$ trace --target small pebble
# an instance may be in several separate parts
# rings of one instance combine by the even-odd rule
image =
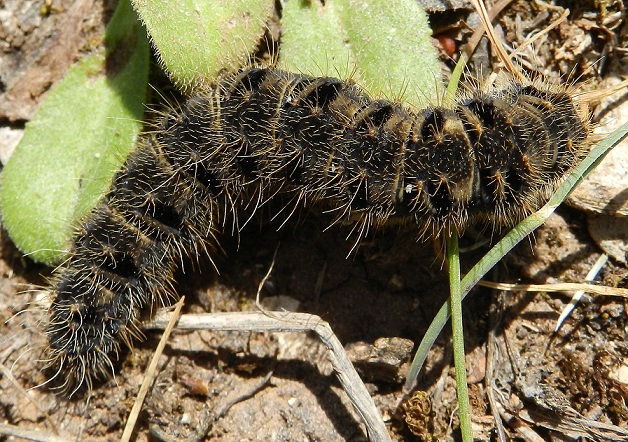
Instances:
[[[188,412],[182,414],[180,421],[180,424],[185,425],[189,425],[191,422],[191,417],[190,413],[186,413]]]

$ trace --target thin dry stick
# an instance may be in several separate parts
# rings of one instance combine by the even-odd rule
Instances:
[[[511,58],[513,58],[526,48],[526,47],[531,45],[537,40],[544,35],[548,33],[553,29],[566,20],[570,12],[568,9],[565,9],[559,18],[557,19],[548,26],[533,36],[534,37],[529,38],[513,51],[510,55]]]
[[[254,396],[259,391],[267,386],[273,374],[272,371],[265,375],[262,380],[253,382],[248,381],[246,385],[240,386],[238,391],[232,393],[223,400],[221,404],[216,407],[212,412],[206,412],[205,416],[197,427],[195,434],[188,438],[186,442],[198,442],[206,439],[208,433],[216,421],[227,414],[231,407]],[[156,424],[150,427],[151,435],[159,435],[162,440],[165,436],[162,431]],[[244,391],[241,390],[243,387]]]
[[[628,87],[628,79],[626,79],[611,87],[604,90],[594,90],[587,92],[581,92],[577,93],[578,102],[589,103],[598,101],[603,98],[611,95],[617,92],[625,91]]]
[[[176,305],[175,309],[170,317],[168,322],[165,326],[165,330],[147,369],[141,386],[132,409],[127,420],[123,434],[121,438],[121,442],[128,442],[132,435],[140,411],[149,388],[153,381],[156,373],[156,368],[160,357],[164,350],[165,346],[179,316],[184,303],[185,297],[182,297]]]
[[[470,59],[477,46],[484,35],[485,31],[485,27],[483,26],[476,29],[473,33],[471,37],[465,47],[463,54],[468,61]],[[503,0],[497,4],[493,6],[489,12],[489,19],[492,21],[504,8],[510,4],[514,0]]]
[[[485,376],[486,393],[491,409],[495,424],[495,428],[499,442],[506,442],[507,438],[500,412],[498,408],[498,400],[496,397],[496,381],[498,368],[496,363],[499,359],[499,345],[497,335],[502,319],[503,307],[501,296],[496,296],[491,304],[489,320],[490,320],[488,340],[487,344]]]
[[[490,19],[489,15],[483,2],[478,0],[471,0],[471,3],[478,14],[485,28],[487,36],[491,43],[493,48],[496,50],[499,57],[505,65],[507,70],[514,76],[521,80],[525,80],[525,77],[513,63],[508,55],[504,46],[496,35]]]
[[[584,290],[580,290],[575,293],[567,306],[563,310],[557,321],[554,331],[554,333],[558,332],[565,320],[571,313],[573,311],[585,292]],[[585,277],[585,281],[594,281],[597,276],[601,270],[606,264],[608,260],[608,255],[604,253],[597,259],[593,266]]]
[[[51,434],[47,431],[37,430],[31,430],[13,425],[0,423],[0,435],[12,436],[26,440],[41,442],[66,442],[70,439],[66,437]]]
[[[513,428],[520,437],[527,442],[543,442],[546,440],[541,437],[524,421],[517,416],[507,411],[498,401],[497,405],[501,418],[508,422],[509,426]]]
[[[59,433],[58,429],[50,417],[47,411],[42,408],[35,399],[32,398],[28,391],[24,390],[24,389],[13,375],[10,369],[0,362],[0,373],[7,379],[12,383],[19,393],[23,396],[44,416],[46,422],[51,428],[55,435],[58,435]]]
[[[628,289],[604,286],[587,283],[567,283],[545,284],[517,284],[499,283],[481,280],[478,285],[500,290],[515,291],[546,292],[583,291],[592,294],[598,295],[619,297],[628,298]]]
[[[177,324],[178,328],[188,330],[244,331],[249,332],[301,332],[312,331],[316,333],[329,350],[330,360],[340,382],[356,410],[366,425],[369,438],[374,442],[387,442],[391,440],[382,418],[377,409],[365,386],[348,357],[342,345],[333,332],[329,324],[317,316],[304,313],[282,312],[234,312],[232,313],[221,313],[186,315],[181,316]],[[163,329],[169,322],[169,316],[158,316],[147,325],[146,329]]]
[[[277,245],[272,260],[271,264],[267,272],[263,278],[260,282],[258,286],[255,303],[256,307],[263,311],[263,308],[261,304],[261,292],[266,282],[270,276],[274,267],[276,260],[277,254],[279,249],[279,245]]]

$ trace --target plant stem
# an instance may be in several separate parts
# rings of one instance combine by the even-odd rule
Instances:
[[[459,411],[460,426],[463,442],[473,442],[473,437],[471,423],[469,400],[467,384],[467,376],[465,359],[464,336],[462,310],[462,299],[460,275],[460,267],[458,243],[458,236],[456,232],[453,232],[447,242],[447,254],[449,266],[450,302],[452,325],[454,360]]]

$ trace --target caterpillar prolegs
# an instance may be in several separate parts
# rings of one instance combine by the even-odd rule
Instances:
[[[110,376],[121,349],[141,336],[141,317],[176,298],[171,284],[179,263],[216,248],[216,236],[228,222],[252,215],[262,205],[279,194],[288,201],[287,214],[300,206],[321,206],[335,214],[334,222],[352,221],[357,242],[372,227],[379,227],[393,217],[415,225],[420,236],[427,237],[454,230],[460,232],[476,221],[490,227],[512,225],[543,204],[559,180],[577,163],[587,149],[588,121],[570,95],[562,87],[512,81],[500,89],[470,91],[450,107],[432,107],[416,111],[395,102],[371,99],[359,86],[347,81],[293,74],[272,68],[250,68],[230,76],[209,92],[197,94],[164,117],[158,129],[146,135],[114,179],[109,192],[78,227],[67,264],[60,271],[49,311],[47,360],[67,393],[73,394],[81,385]]]

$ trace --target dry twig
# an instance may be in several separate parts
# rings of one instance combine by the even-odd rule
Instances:
[[[366,388],[352,364],[345,350],[327,322],[315,315],[303,313],[267,311],[269,312],[240,312],[185,315],[181,316],[177,324],[177,328],[188,330],[242,331],[253,332],[315,332],[328,349],[332,365],[342,386],[367,428],[368,435],[373,442],[389,442],[390,438],[384,422]],[[170,320],[170,315],[157,317],[146,326],[147,329],[164,329]]]

